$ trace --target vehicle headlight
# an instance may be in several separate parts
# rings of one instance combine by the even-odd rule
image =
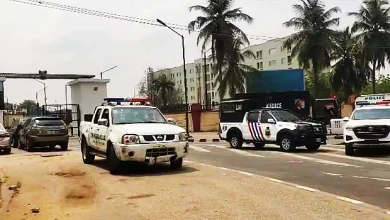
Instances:
[[[350,126],[346,126],[345,129],[348,131],[352,131],[353,129],[354,128]]]
[[[122,144],[139,144],[140,142],[138,135],[123,135],[122,140]]]
[[[179,133],[178,137],[179,135],[179,141],[187,141],[188,140],[186,132],[181,132],[183,133]]]

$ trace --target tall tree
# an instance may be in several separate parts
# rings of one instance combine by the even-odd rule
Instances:
[[[313,81],[314,85],[318,85],[319,76],[320,72],[326,68],[330,67],[331,57],[330,57],[332,46],[333,48],[336,32],[330,28],[339,25],[339,18],[333,18],[333,15],[341,11],[338,7],[334,7],[328,10],[325,10],[325,5],[319,0],[300,0],[301,4],[297,4],[293,5],[296,16],[283,24],[287,27],[292,27],[298,30],[298,31],[287,38],[283,45],[284,48],[292,48],[291,57],[297,57],[300,66],[307,70],[311,70],[313,73]],[[317,86],[315,86],[314,95],[316,97],[319,91]]]
[[[213,73],[217,73],[215,86],[218,86],[220,100],[222,100],[226,94],[228,90],[231,97],[235,92],[245,92],[245,86],[246,82],[250,79],[247,72],[255,72],[259,70],[244,64],[246,58],[256,58],[253,52],[249,50],[242,52],[242,48],[244,44],[241,38],[236,38],[233,42],[233,47],[231,53],[225,55],[224,63],[223,61],[222,66],[222,72],[217,72],[215,68]]]
[[[37,103],[35,101],[31,100],[24,100],[23,102],[19,104],[17,110],[20,111],[24,111],[22,110],[26,111],[26,114],[29,115],[37,115]]]
[[[344,31],[340,32],[336,41],[335,47],[333,48],[332,57],[336,63],[332,66],[331,79],[331,83],[333,87],[336,92],[342,92],[347,98],[355,92],[359,93],[362,89],[362,87],[366,85],[371,71],[368,61],[365,59],[364,46],[362,43],[357,42],[355,38],[353,37],[349,27],[347,27]]]
[[[375,87],[376,80],[375,71],[385,66],[386,57],[390,60],[390,7],[388,7],[388,0],[365,0],[362,5],[358,12],[352,12],[348,15],[353,16],[358,20],[354,22],[352,28],[352,32],[358,32],[357,39],[361,41],[365,44],[365,51],[370,60],[372,64],[371,78],[372,82],[372,92],[376,94],[376,85]]]
[[[160,95],[164,106],[166,106],[168,102],[168,96],[170,92],[174,91],[175,87],[175,85],[172,81],[167,78],[166,74],[161,74],[160,76],[153,80],[152,85],[152,90],[156,93]]]
[[[245,21],[249,23],[253,21],[252,17],[242,12],[241,8],[231,9],[235,0],[207,0],[208,4],[207,6],[196,5],[189,7],[190,11],[194,10],[201,11],[205,16],[198,16],[195,20],[190,22],[188,26],[190,34],[197,29],[201,29],[197,39],[198,46],[202,40],[202,49],[204,52],[206,45],[211,44],[212,56],[213,60],[216,61],[216,67],[221,74],[222,72],[222,66],[226,54],[230,53],[232,48],[233,38],[241,37],[244,42],[249,44],[249,41],[246,35],[242,30],[232,23],[234,21]]]

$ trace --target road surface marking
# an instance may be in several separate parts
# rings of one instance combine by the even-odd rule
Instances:
[[[385,187],[385,189],[390,190],[390,187]]]
[[[222,149],[227,149],[227,147],[222,145],[210,145],[208,146],[216,147]]]
[[[331,150],[343,152],[346,150],[338,148],[326,147],[320,147],[320,149],[329,150]]]
[[[341,200],[355,204],[363,204],[363,202],[356,200],[344,197],[339,196],[335,197]]]
[[[191,149],[201,152],[206,152],[208,153],[211,152],[203,148],[192,145],[190,145],[190,149]]]
[[[284,181],[272,178],[265,178],[271,181],[279,183],[283,183]]]
[[[323,172],[323,174],[333,176],[338,176],[342,177],[342,174],[331,173]]]
[[[353,157],[342,155],[327,153],[321,153],[319,154],[324,155],[334,157],[345,159],[347,159],[359,161],[372,163],[386,165],[390,165],[390,162],[388,161],[377,160],[373,159],[365,158]]]
[[[294,187],[309,191],[314,192],[318,192],[319,190],[304,186],[298,185],[297,185]]]
[[[350,164],[342,163],[326,160],[315,158],[299,155],[295,154],[280,152],[275,152],[282,155],[289,156],[301,159],[303,159],[319,163],[331,165],[344,166],[349,167],[353,167],[360,168],[361,166],[354,165]]]
[[[219,169],[227,171],[233,171],[233,170],[228,168],[222,167],[218,167]]]
[[[371,178],[369,179],[381,181],[390,182],[390,179],[374,178]]]
[[[228,150],[245,156],[255,157],[259,157],[264,158],[265,156],[260,155],[251,153],[244,151],[236,149],[226,149]]]
[[[248,172],[240,171],[238,171],[238,173],[243,174],[249,176],[254,176],[256,175]]]
[[[351,177],[362,179],[368,179],[368,177],[358,176],[353,176]]]

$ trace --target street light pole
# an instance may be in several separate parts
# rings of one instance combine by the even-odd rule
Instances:
[[[47,100],[46,87],[45,83],[38,80],[35,80],[38,82],[44,85],[43,92],[44,90],[44,98],[45,106],[47,106]]]
[[[117,67],[118,66],[113,66],[115,67],[112,67],[100,73],[101,78],[102,80],[102,77],[103,73],[107,72]]]
[[[186,112],[186,116],[185,114],[186,120],[186,132],[188,137],[190,137],[189,134],[189,122],[188,107],[189,109],[188,102],[188,97],[187,78],[186,69],[185,64],[186,66],[185,57],[185,40],[184,36],[180,34],[172,28],[161,21],[162,20],[157,19],[157,22],[166,27],[181,37],[182,43],[183,60],[183,64],[184,82],[185,98]]]

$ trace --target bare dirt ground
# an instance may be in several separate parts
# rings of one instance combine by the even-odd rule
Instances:
[[[50,157],[16,155],[4,157],[0,156],[0,178],[2,182],[1,198],[0,219],[37,219],[41,220],[54,219],[78,219],[82,220],[117,219],[220,219],[359,219],[388,219],[389,216],[378,212],[331,198],[261,179],[255,176],[246,176],[230,171],[225,171],[210,167],[193,164],[186,164],[182,170],[173,172],[167,166],[149,167],[138,167],[132,170],[125,170],[123,175],[113,176],[106,170],[106,161],[99,161],[94,165],[83,165],[79,154],[73,153],[62,156]],[[39,214],[31,212],[39,210]],[[14,187],[10,191],[9,186]]]

